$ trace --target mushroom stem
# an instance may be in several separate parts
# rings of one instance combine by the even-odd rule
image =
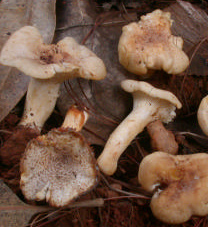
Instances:
[[[75,131],[79,132],[82,129],[89,117],[88,113],[86,111],[80,110],[78,109],[76,105],[72,105],[67,112],[63,123],[61,127],[62,128],[71,128]]]
[[[123,152],[128,146],[131,142],[136,136],[138,134],[143,131],[143,130],[147,124],[149,124],[152,120],[152,112],[153,110],[152,105],[147,105],[147,104],[146,100],[142,101],[139,99],[141,99],[141,94],[136,94],[136,93],[132,96],[134,96],[134,103],[132,112],[125,118],[113,132],[110,136],[101,155],[99,156],[98,160],[98,164],[101,171],[108,175],[112,175],[116,170],[117,168],[117,164],[118,160]],[[138,100],[140,100],[141,101],[139,103]]]
[[[121,82],[121,87],[127,92],[132,93],[133,97],[133,109],[131,113],[126,117],[110,136],[106,144],[102,153],[98,159],[98,164],[101,171],[108,175],[112,175],[116,171],[118,159],[134,138],[138,133],[142,132],[145,127],[151,122],[160,119],[163,123],[168,123],[173,120],[176,115],[175,111],[176,107],[180,109],[182,105],[175,95],[168,91],[158,89],[145,82],[139,81],[129,80],[125,80]]]
[[[159,119],[148,124],[147,127],[148,134],[150,135],[151,141],[151,145],[153,150],[156,151],[162,151],[171,154],[177,154],[178,150],[178,143],[176,142],[174,134],[170,131],[165,128],[163,124]]]
[[[24,112],[21,120],[19,124],[20,125],[26,126],[32,128],[37,128],[40,132],[45,122],[51,114],[54,109],[56,102],[59,93],[60,83],[55,83],[54,81],[50,80],[44,80],[31,78],[28,89],[26,99]]]

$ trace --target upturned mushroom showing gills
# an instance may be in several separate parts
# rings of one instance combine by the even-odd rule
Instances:
[[[119,125],[112,133],[108,139],[103,151],[98,158],[98,165],[101,171],[108,175],[112,175],[116,171],[118,159],[131,142],[149,123],[158,119],[165,123],[169,123],[176,116],[175,109],[177,108],[181,108],[182,105],[175,95],[168,91],[158,89],[147,83],[142,81],[125,80],[121,82],[121,87],[127,92],[132,93],[133,97],[133,108],[131,112]]]
[[[76,131],[81,129],[88,117],[88,114],[84,111],[80,110],[73,106],[68,110],[64,123],[60,128],[52,130],[48,134],[40,136],[30,141],[22,158],[20,168],[21,174],[20,187],[26,199],[31,200],[46,200],[51,206],[60,207],[67,205],[79,196],[93,188],[98,181],[98,171],[95,158],[92,150],[81,134]]]
[[[182,72],[186,69],[189,64],[188,56],[184,53],[182,49],[183,45],[183,41],[181,37],[176,37],[171,34],[171,27],[172,23],[171,16],[169,12],[164,12],[160,10],[156,10],[151,13],[146,14],[145,16],[141,16],[141,20],[137,23],[133,22],[123,27],[122,31],[123,31],[119,41],[118,47],[119,59],[120,63],[129,71],[135,74],[147,77],[151,75],[152,70],[163,70],[170,74],[178,74]]]
[[[164,222],[171,224],[179,224],[188,221],[193,215],[200,216],[208,215],[208,172],[207,168],[208,158],[208,154],[202,153],[187,155],[173,155],[162,152],[155,152],[145,157],[140,164],[138,176],[139,181],[143,188],[149,192],[153,192],[153,194],[150,205],[152,211],[155,217]]]
[[[208,95],[204,97],[201,102],[198,109],[197,114],[198,122],[201,128],[205,135],[206,134],[208,137]]]
[[[59,91],[60,84],[66,80],[78,77],[94,80],[100,80],[105,78],[106,74],[106,69],[103,61],[99,58],[90,50],[86,47],[77,43],[72,37],[66,37],[60,41],[56,45],[54,44],[48,45],[43,43],[43,39],[37,28],[30,26],[25,26],[12,34],[2,49],[0,57],[0,63],[4,65],[15,67],[32,78],[29,84],[25,105],[25,109],[19,126],[24,126],[22,127],[33,129],[40,132],[45,122],[51,114],[55,106]],[[6,162],[9,161],[7,143],[1,152],[2,159]],[[17,144],[19,138],[21,141],[21,136],[16,139]],[[10,149],[13,145],[9,144]]]

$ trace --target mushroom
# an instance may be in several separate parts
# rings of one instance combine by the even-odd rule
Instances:
[[[119,125],[112,133],[109,138],[106,144],[102,153],[98,158],[98,165],[101,171],[108,175],[112,175],[116,171],[118,159],[137,134],[143,131],[143,130],[149,123],[159,119],[160,120],[165,123],[169,123],[176,116],[175,109],[177,108],[181,108],[182,105],[175,95],[168,91],[158,89],[147,83],[142,81],[129,80],[125,80],[121,82],[121,87],[127,92],[132,93],[134,99],[133,102],[133,110]]]
[[[139,181],[143,188],[149,192],[153,192],[153,194],[150,205],[152,211],[155,217],[164,222],[172,224],[179,224],[188,221],[192,215],[203,216],[208,215],[208,171],[207,167],[208,159],[208,154],[204,153],[185,155],[173,155],[162,152],[154,152],[144,158],[140,164],[138,176]]]
[[[35,131],[39,134],[45,122],[52,112],[55,106],[59,91],[60,83],[71,78],[81,77],[86,79],[99,80],[104,79],[106,75],[106,69],[103,61],[99,58],[91,51],[83,45],[79,45],[73,38],[69,37],[64,38],[55,45],[53,44],[49,45],[43,43],[43,39],[37,28],[30,26],[26,26],[13,33],[5,44],[1,51],[0,60],[1,64],[9,66],[15,67],[29,76],[31,76],[31,80],[28,87],[24,113],[20,122],[19,126],[21,126],[29,132],[28,128]],[[11,150],[9,153],[7,149],[13,147],[16,149],[12,153],[18,150],[15,144],[8,141],[9,145],[6,144],[1,150],[1,158],[6,164],[10,164]],[[14,134],[13,139],[17,143],[21,140],[21,136],[18,137]],[[22,150],[19,151],[21,154]]]
[[[198,109],[197,114],[198,121],[199,125],[204,133],[208,136],[208,95],[204,97],[201,102]]]
[[[127,70],[135,74],[147,77],[149,77],[153,70],[163,70],[170,74],[178,74],[182,72],[186,69],[189,64],[189,60],[187,55],[182,51],[183,43],[183,38],[174,36],[171,33],[171,24],[172,26],[171,14],[168,12],[164,12],[160,10],[156,10],[151,13],[145,14],[147,15],[141,17],[141,20],[137,23],[133,22],[123,27],[122,31],[123,31],[119,41],[118,47],[119,61]]]
[[[177,154],[178,150],[178,143],[176,142],[174,134],[170,131],[165,128],[163,124],[160,120],[157,120],[152,122],[147,125],[147,131],[150,136],[151,140],[151,145],[153,150],[156,151],[161,151],[166,152],[172,154]]]
[[[51,206],[60,207],[67,205],[83,193],[85,193],[94,187],[98,181],[98,171],[92,150],[84,138],[77,130],[81,130],[89,115],[84,111],[80,110],[73,105],[67,112],[64,122],[60,128],[51,131],[45,135],[39,136],[28,143],[26,150],[21,160],[20,167],[21,176],[20,185],[22,192],[26,199],[31,200],[38,200],[36,201],[46,200]]]

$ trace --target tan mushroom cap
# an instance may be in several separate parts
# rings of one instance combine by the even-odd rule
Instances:
[[[175,118],[175,108],[181,109],[182,105],[181,103],[178,99],[174,94],[168,91],[160,89],[154,87],[150,84],[146,82],[141,81],[129,80],[125,80],[121,82],[121,86],[125,91],[130,93],[134,96],[136,95],[138,99],[145,99],[148,105],[148,102],[154,103],[158,103],[157,106],[157,116],[161,116],[160,117],[159,119],[165,123],[167,123],[171,121],[174,116]],[[157,119],[159,118],[155,118],[155,120]]]
[[[122,65],[129,71],[138,75],[144,75],[148,74],[152,70],[163,70],[170,74],[178,74],[182,72],[186,69],[189,64],[189,60],[186,54],[182,50],[183,45],[183,41],[181,37],[176,37],[171,34],[171,27],[172,23],[171,16],[169,12],[164,12],[160,10],[156,10],[151,13],[145,14],[147,15],[141,17],[141,19],[138,23],[134,22],[127,25],[123,27],[122,31],[123,31],[119,41],[118,49],[119,55],[119,60]]]
[[[185,222],[190,219],[192,215],[203,216],[208,215],[208,169],[207,165],[208,161],[208,154],[204,153],[188,155],[173,155],[162,152],[154,152],[144,158],[140,164],[138,177],[140,183],[145,190],[154,193],[150,204],[152,212],[157,218],[164,222],[172,224],[177,224]]]
[[[98,174],[93,153],[84,138],[78,133],[68,129],[69,130],[54,129],[56,130],[51,131],[46,135],[40,136],[29,142],[21,162],[20,170],[21,172],[21,179],[20,183],[21,189],[25,197],[29,200],[46,200],[51,206],[60,207],[67,205],[79,196],[93,188],[98,181],[97,174]]]
[[[182,105],[176,96],[172,93],[168,91],[160,89],[154,87],[150,84],[146,82],[141,81],[129,80],[125,80],[121,82],[121,87],[127,92],[131,93],[138,92],[143,93],[149,96],[167,101],[174,105],[179,109],[183,106]]]
[[[48,45],[43,43],[43,39],[37,28],[30,26],[25,26],[20,29],[11,35],[11,36],[5,44],[3,48],[0,56],[0,60],[1,64],[18,68],[19,70],[32,77],[42,79],[47,79],[55,77],[58,82],[62,82],[67,79],[75,77],[81,77],[87,79],[99,80],[105,78],[106,74],[106,69],[103,61],[99,58],[91,51],[83,45],[79,45],[73,38],[67,37],[60,41],[55,45]]]
[[[198,109],[197,114],[198,122],[203,132],[208,136],[208,95],[204,97],[201,102]]]

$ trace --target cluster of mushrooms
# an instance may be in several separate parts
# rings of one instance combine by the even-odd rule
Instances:
[[[133,108],[131,112],[112,133],[105,145],[104,149],[96,161],[93,152],[83,136],[79,133],[89,117],[86,111],[74,106],[70,107],[61,127],[53,130],[30,141],[22,158],[20,167],[21,175],[20,186],[25,197],[29,200],[46,200],[50,205],[58,207],[67,205],[79,196],[93,188],[98,183],[99,170],[108,175],[113,175],[116,171],[119,158],[135,137],[146,127],[150,136],[155,133],[162,135],[159,143],[151,144],[156,151],[144,157],[139,167],[138,180],[142,187],[149,192],[153,193],[150,206],[154,215],[163,222],[174,224],[182,223],[188,220],[193,215],[203,216],[208,214],[208,175],[205,168],[208,161],[208,154],[177,155],[178,145],[174,139],[174,135],[164,127],[163,123],[168,124],[176,117],[175,109],[180,109],[182,105],[175,95],[170,92],[156,88],[146,82],[128,79],[121,82],[122,89],[133,95]],[[2,50],[0,57],[1,64],[18,68],[27,75],[32,76],[28,89],[23,116],[20,125],[41,131],[44,124],[54,109],[58,95],[60,84],[65,80],[80,77],[92,80],[100,80],[106,78],[106,69],[102,60],[84,46],[78,44],[73,38],[67,37],[55,44],[49,45],[45,44],[38,30],[31,26],[25,26],[13,34],[6,43]],[[173,22],[170,13],[156,10],[141,17],[141,21],[131,23],[123,27],[118,47],[119,61],[126,69],[144,79],[151,76],[155,70],[163,70],[169,74],[180,74],[189,66],[189,59],[182,49],[184,40],[171,34],[171,26]],[[208,136],[208,95],[202,101],[198,110],[198,122],[204,133]],[[173,142],[166,144],[166,137],[171,137]],[[155,131],[159,124],[160,132]]]

